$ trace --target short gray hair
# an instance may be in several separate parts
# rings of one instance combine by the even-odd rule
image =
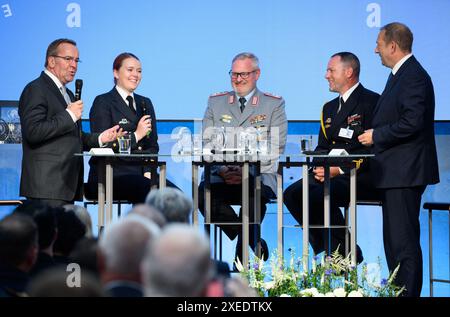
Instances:
[[[250,52],[243,52],[238,54],[233,58],[232,63],[232,64],[237,60],[251,59],[252,61],[253,66],[254,70],[259,69],[259,61],[258,57],[254,54]]]
[[[189,218],[193,208],[192,200],[179,190],[174,188],[167,187],[161,189],[151,190],[146,199],[146,204],[150,205],[158,210],[163,214],[166,219],[168,223],[177,222],[185,223],[189,223]]]
[[[212,262],[210,255],[210,246],[209,241],[205,235],[189,225],[183,224],[171,224],[166,227],[158,238],[152,241],[148,247],[146,256],[142,265],[142,270],[143,282],[146,296],[166,296],[185,297],[202,296],[214,273]]]
[[[149,220],[139,215],[130,215],[108,226],[99,241],[99,249],[104,259],[106,271],[121,274],[135,274],[140,273],[140,266],[148,244],[159,234],[159,228]]]

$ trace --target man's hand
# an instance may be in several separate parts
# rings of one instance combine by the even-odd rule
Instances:
[[[368,129],[370,130],[364,130],[366,131],[362,134],[358,136],[358,139],[361,144],[365,146],[369,146],[373,145],[373,129]]]
[[[315,167],[313,170],[314,175],[315,179],[319,181],[320,182],[324,182],[325,173],[324,168],[325,167]],[[331,167],[330,168],[330,178],[332,178],[338,175],[340,175],[339,167],[333,166]]]
[[[78,100],[68,105],[67,108],[76,118],[76,120],[82,119],[81,118],[83,110],[83,104],[82,100]]]
[[[119,125],[117,125],[113,127],[102,132],[100,136],[101,142],[104,143],[112,142],[116,140],[119,136],[120,137],[127,133],[126,132],[125,133],[121,127],[119,130]]]
[[[139,141],[146,136],[149,131],[150,133],[152,129],[151,118],[150,120],[150,115],[145,115],[139,120],[137,128],[135,132],[138,140],[136,141]]]
[[[242,171],[241,167],[237,166],[222,166],[218,174],[223,178],[226,184],[233,185],[237,185],[242,183]]]

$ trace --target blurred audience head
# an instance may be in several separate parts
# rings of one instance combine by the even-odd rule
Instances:
[[[62,207],[67,211],[68,211],[72,210],[85,226],[86,230],[85,236],[89,238],[93,237],[92,222],[91,217],[87,209],[82,206],[78,205],[71,204],[67,204]]]
[[[144,204],[136,204],[128,214],[129,215],[140,215],[148,219],[153,222],[160,228],[164,227],[165,226],[167,222],[165,218],[160,211],[151,206]]]
[[[166,187],[167,188],[153,190],[149,193],[146,199],[146,204],[155,208],[161,212],[166,219],[168,223],[180,222],[181,223],[189,223],[190,215],[192,211],[193,207],[191,199],[186,196],[183,192],[179,190],[174,188]]]
[[[148,243],[154,239],[159,233],[159,228],[148,219],[138,215],[129,215],[108,226],[99,241],[98,252],[99,262],[98,266],[103,283],[117,279],[125,280],[124,279],[141,282],[140,266],[146,250]]]
[[[81,270],[79,287],[69,286],[68,283],[69,274],[74,274],[58,268],[53,268],[38,275],[32,279],[28,287],[28,294],[33,297],[100,297],[105,296],[99,281],[91,273]]]
[[[145,259],[142,265],[142,270],[145,292],[145,296],[161,296],[188,297],[203,296],[214,273],[212,261],[210,258],[210,249],[209,242],[206,236],[198,231],[194,228],[185,224],[169,224],[162,232],[160,236],[149,245]]]
[[[36,224],[30,217],[14,213],[3,218],[0,222],[0,265],[15,268],[25,272],[29,272],[35,263],[37,258],[38,250],[38,230]]]
[[[82,221],[77,216],[74,211],[70,210],[66,211],[64,208],[60,207],[59,208],[55,208],[55,212],[57,221],[57,227],[58,231],[57,238],[54,244],[54,254],[63,257],[68,257],[72,251],[78,241],[84,237],[86,233],[86,227]]]
[[[55,241],[57,234],[57,228],[55,212],[54,208],[51,207],[46,204],[41,202],[37,200],[26,200],[20,205],[15,208],[13,212],[15,214],[19,214],[29,216],[32,218],[37,226],[38,232],[38,237],[39,249],[48,251],[51,254],[53,250],[53,244]]]
[[[98,264],[97,260],[98,242],[96,238],[89,237],[85,237],[79,240],[72,251],[69,256],[69,261],[75,263],[79,264],[82,270],[87,270],[94,274],[97,278],[99,275],[97,264]]]

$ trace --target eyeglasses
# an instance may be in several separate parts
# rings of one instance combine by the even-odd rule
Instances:
[[[81,63],[81,60],[79,58],[75,58],[71,56],[65,56],[51,55],[54,57],[61,58],[70,63],[70,62],[74,61],[76,63]]]
[[[250,75],[250,74],[255,72],[258,70],[254,70],[250,72],[232,72],[230,69],[229,74],[232,79],[236,79],[240,76],[243,79],[247,79]]]

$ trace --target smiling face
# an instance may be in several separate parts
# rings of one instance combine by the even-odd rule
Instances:
[[[116,81],[116,84],[131,94],[138,87],[142,77],[142,69],[140,61],[132,57],[124,59],[119,69],[114,69],[114,77]]]
[[[232,65],[231,73],[249,73],[249,75],[245,80],[242,76],[238,76],[235,78],[231,77],[231,83],[234,90],[238,96],[245,96],[249,94],[256,87],[256,83],[260,75],[260,70],[255,68],[253,62],[249,57],[244,59],[239,59],[235,61]]]
[[[395,64],[396,63],[392,61],[392,57],[394,52],[394,43],[391,41],[390,43],[386,43],[385,36],[385,32],[384,30],[379,33],[376,43],[375,53],[379,55],[382,63],[385,67],[392,68]]]
[[[57,53],[53,56],[49,56],[47,62],[47,69],[58,78],[61,83],[65,85],[73,80],[75,76],[77,71],[79,54],[77,47],[69,43],[61,43],[57,49]]]
[[[344,64],[341,60],[341,56],[335,56],[330,59],[328,64],[325,77],[329,83],[329,90],[332,92],[337,92],[341,94],[345,93],[345,92],[349,87],[349,82],[348,78],[350,77],[351,73],[351,69]]]

